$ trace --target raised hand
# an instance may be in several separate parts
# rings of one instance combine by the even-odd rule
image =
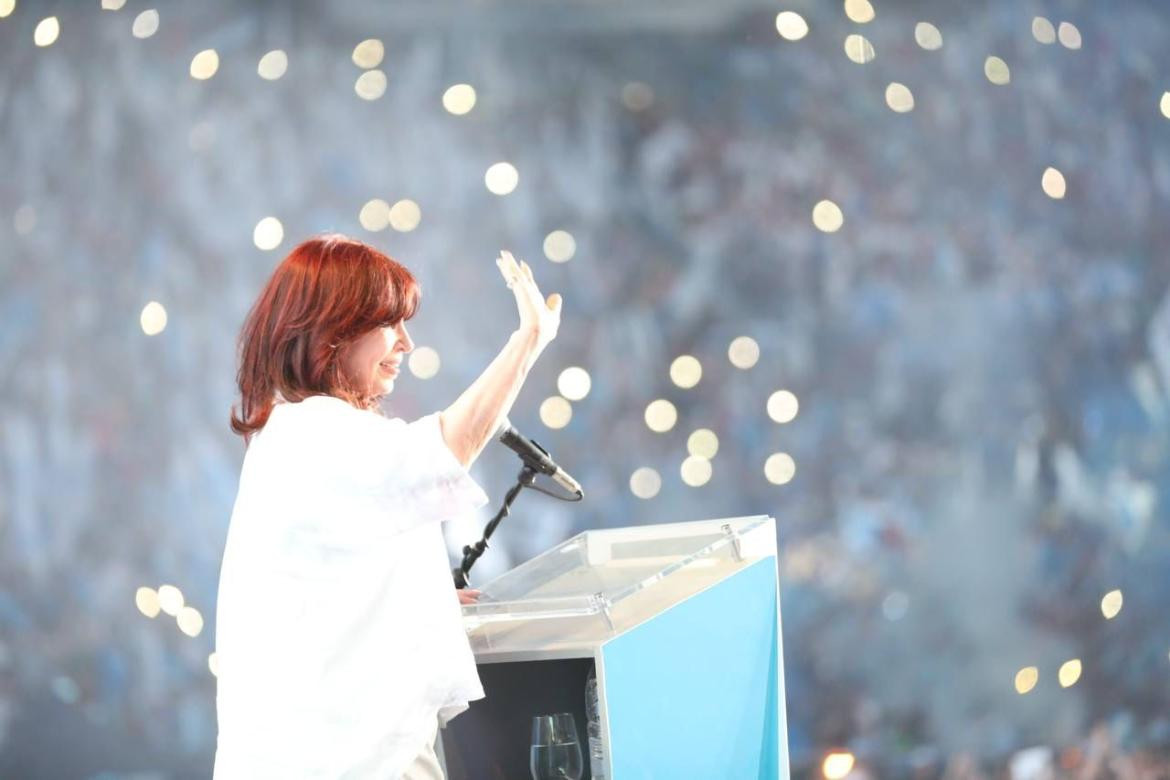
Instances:
[[[512,290],[517,302],[521,330],[536,334],[542,348],[555,338],[559,329],[562,300],[559,294],[550,294],[546,300],[542,295],[534,280],[531,268],[523,261],[518,262],[509,251],[502,251],[496,262],[508,286]]]

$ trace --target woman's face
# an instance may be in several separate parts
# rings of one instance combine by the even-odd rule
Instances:
[[[342,359],[343,371],[355,387],[363,389],[371,396],[388,395],[393,389],[395,380],[399,374],[404,355],[413,349],[414,344],[406,330],[403,320],[395,325],[377,328],[363,335],[350,345]]]

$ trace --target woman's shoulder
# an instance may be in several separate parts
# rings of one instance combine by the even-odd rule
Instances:
[[[273,409],[275,411],[302,413],[334,413],[345,410],[360,411],[347,402],[337,397],[325,394],[314,394],[299,400],[287,400],[278,394]]]
[[[342,399],[335,396],[324,394],[317,394],[311,395],[297,402],[286,402],[287,406],[303,409],[313,409],[311,410],[323,409],[337,411],[347,410],[352,411],[361,411]]]
[[[385,417],[377,411],[361,409],[342,399],[329,395],[312,395],[302,400],[293,402],[287,401],[275,404],[270,421],[274,421],[283,426],[295,427],[306,426],[313,427],[324,426],[334,433],[340,433],[380,427],[388,424],[392,426],[403,423],[404,421]]]
[[[291,461],[298,463],[299,467],[320,468],[331,472],[336,470],[361,471],[364,466],[384,462],[388,454],[400,446],[409,444],[411,438],[403,435],[409,426],[403,419],[385,417],[376,411],[360,409],[337,397],[320,395],[276,404],[257,442],[263,442],[260,447],[266,454],[257,456],[264,460],[274,459],[283,463]]]
[[[316,421],[329,421],[333,423],[350,419],[361,411],[339,398],[327,395],[313,395],[297,401],[279,400],[274,404],[269,423],[276,422],[279,426],[312,424]]]

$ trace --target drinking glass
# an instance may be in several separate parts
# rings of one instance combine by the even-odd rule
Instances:
[[[580,780],[583,769],[582,754],[575,720],[570,712],[533,717],[530,769],[533,780]]]

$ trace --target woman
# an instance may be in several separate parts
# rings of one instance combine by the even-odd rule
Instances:
[[[439,523],[487,503],[485,494],[466,472],[512,405],[534,361],[558,332],[561,297],[542,298],[528,266],[505,252],[496,262],[517,302],[520,325],[485,371],[448,408],[411,423],[379,415],[378,400],[392,391],[404,357],[414,346],[405,324],[416,312],[421,292],[407,269],[368,245],[340,236],[323,236],[302,243],[278,266],[250,313],[242,331],[238,380],[242,401],[230,424],[248,443],[220,575],[216,640],[219,730],[215,779],[442,777],[433,749],[437,728],[483,695],[463,625]]]

